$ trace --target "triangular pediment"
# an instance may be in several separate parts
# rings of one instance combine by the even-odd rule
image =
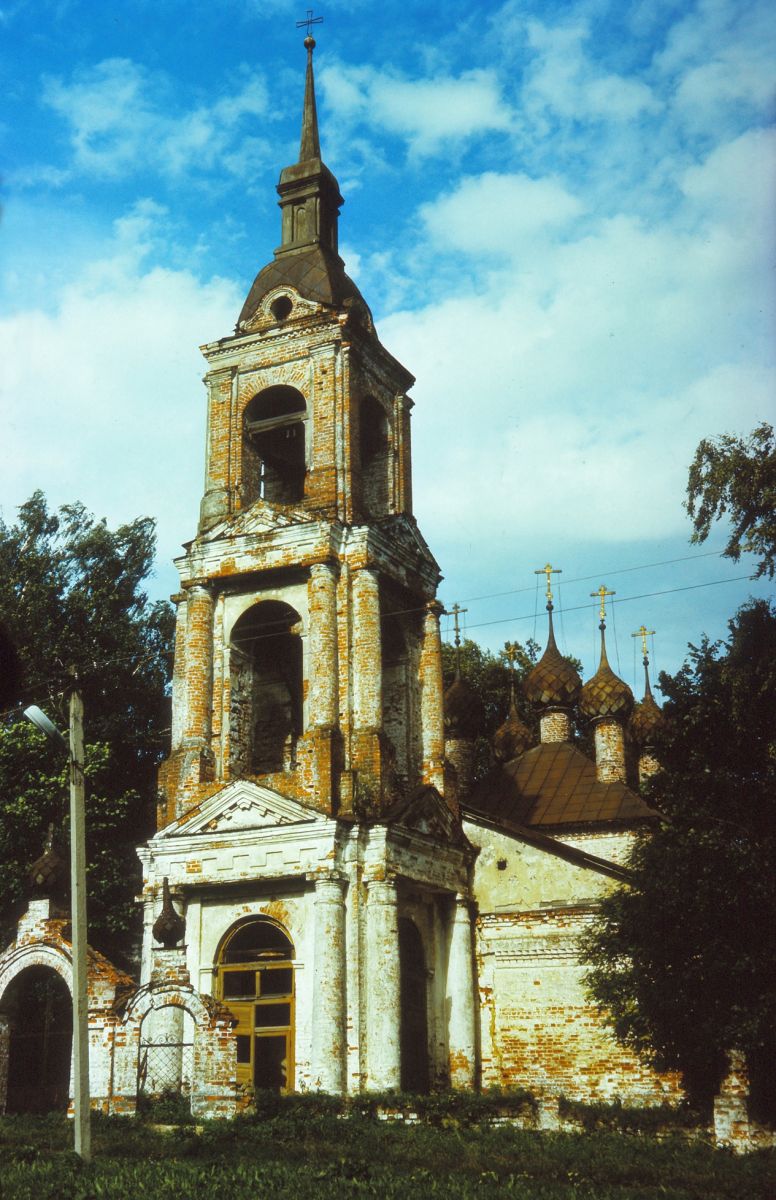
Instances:
[[[423,788],[414,795],[402,810],[397,813],[391,823],[413,832],[419,833],[441,841],[458,843],[462,841],[462,829],[449,806],[436,789],[430,786]]]
[[[247,509],[219,522],[202,535],[200,540],[204,542],[212,542],[224,537],[255,536],[266,535],[288,527],[311,522],[311,514],[303,508],[287,505],[273,505],[261,499]]]
[[[216,832],[224,834],[311,823],[325,819],[298,802],[248,780],[240,780],[229,784],[156,835],[155,841],[172,838],[211,835]]]

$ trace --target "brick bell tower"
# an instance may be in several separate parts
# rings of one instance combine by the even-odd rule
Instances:
[[[306,78],[299,162],[282,170],[278,187],[282,239],[272,261],[257,274],[232,335],[206,345],[208,406],[205,490],[197,535],[176,563],[180,573],[173,694],[172,752],[160,771],[160,828],[233,779],[249,778],[332,816],[377,818],[424,783],[442,789],[444,743],[437,565],[412,517],[409,372],[380,344],[368,308],[338,254],[339,186],[320,155],[313,72],[314,40],[308,36]]]

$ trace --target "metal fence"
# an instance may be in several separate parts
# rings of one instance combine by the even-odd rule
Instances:
[[[147,1042],[140,1044],[138,1067],[138,1094],[149,1096],[159,1096],[168,1093],[189,1093],[192,1087],[193,1067],[193,1042]]]

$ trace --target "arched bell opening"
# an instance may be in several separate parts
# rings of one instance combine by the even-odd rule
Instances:
[[[71,995],[68,986],[58,972],[47,966],[33,965],[20,972],[9,985],[0,1003],[0,1015],[6,1024],[8,1040],[8,1065],[6,1113],[41,1113],[66,1110],[69,1105],[73,1023]]]
[[[412,785],[417,783],[422,752],[419,740],[419,723],[412,718],[420,698],[417,694],[417,676],[421,630],[418,615],[404,610],[411,607],[411,602],[397,596],[380,597],[383,613],[381,620],[383,727],[390,746],[395,774],[402,783]]]
[[[300,614],[283,601],[267,600],[255,604],[239,618],[232,631],[230,646],[230,770],[232,777],[273,773],[296,768],[296,745],[303,729],[303,663]]]
[[[306,441],[305,430],[307,411],[304,396],[295,388],[285,385],[274,385],[256,394],[247,405],[244,415],[243,473],[243,499],[246,506],[260,499],[276,504],[294,504],[303,500],[306,469]]]
[[[391,512],[391,472],[392,468],[391,441],[391,423],[383,405],[372,396],[368,395],[361,400],[359,415],[359,449],[364,513],[367,517],[376,518]]]
[[[399,918],[400,997],[400,1031],[401,1091],[425,1094],[430,1090],[428,1035],[428,998],[427,994],[428,976],[422,937],[414,921],[408,918]]]
[[[248,919],[233,926],[224,937],[216,955],[216,982],[218,998],[226,1004],[237,1020],[235,1031],[237,1046],[237,1084],[284,1093],[293,1090],[294,1072],[294,946],[286,930],[271,918],[259,917]]]

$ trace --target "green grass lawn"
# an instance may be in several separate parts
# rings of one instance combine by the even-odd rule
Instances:
[[[142,1196],[144,1200],[187,1200],[198,1197],[250,1200],[279,1197],[300,1200],[359,1197],[423,1199],[430,1197],[536,1200],[776,1200],[776,1153],[762,1152],[739,1158],[698,1141],[688,1143],[679,1137],[663,1140],[612,1133],[547,1133],[484,1125],[394,1125],[358,1115],[345,1118],[301,1112],[207,1124],[200,1131],[184,1126],[166,1134],[133,1119],[94,1119],[92,1163],[83,1165],[72,1154],[72,1125],[60,1117],[0,1117],[0,1197],[4,1200],[121,1200]]]

